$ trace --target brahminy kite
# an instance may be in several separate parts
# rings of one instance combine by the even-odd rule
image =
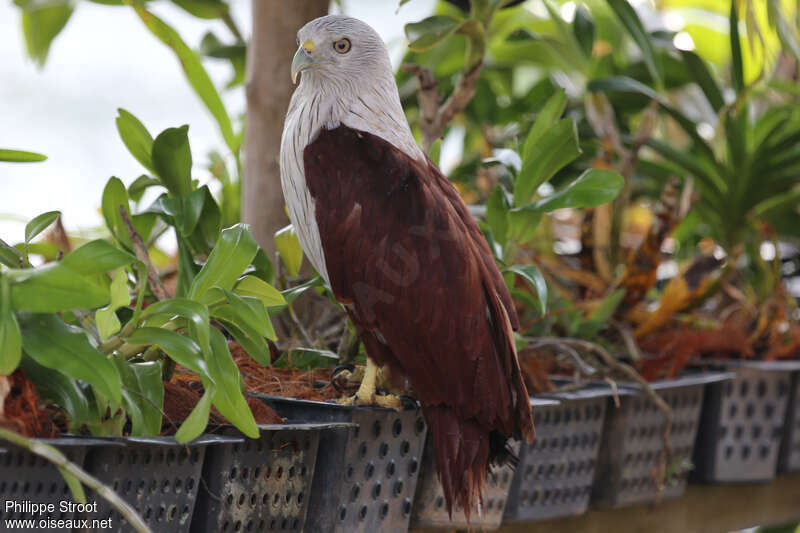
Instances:
[[[529,398],[520,370],[513,334],[519,323],[510,294],[481,231],[455,188],[416,143],[402,107],[387,50],[379,35],[366,23],[346,16],[332,15],[313,20],[298,31],[298,49],[290,66],[293,81],[301,73],[300,83],[292,96],[283,131],[280,156],[282,185],[290,217],[305,253],[350,316],[368,353],[366,371],[353,403],[389,405],[390,399],[375,393],[378,367],[387,367],[394,379],[405,379],[419,399],[434,445],[438,472],[450,513],[455,503],[467,513],[482,493],[490,465],[513,459],[506,444],[509,438],[532,440],[534,433]]]

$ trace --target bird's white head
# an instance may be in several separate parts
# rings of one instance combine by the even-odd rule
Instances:
[[[291,75],[294,82],[301,71],[303,80],[348,86],[358,85],[366,81],[381,77],[392,76],[391,65],[386,47],[378,33],[363,21],[342,15],[329,15],[312,20],[298,31],[297,38],[298,49],[291,64]]]

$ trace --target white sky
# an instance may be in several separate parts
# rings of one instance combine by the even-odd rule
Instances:
[[[49,156],[47,162],[32,164],[0,164],[0,237],[11,243],[22,240],[24,223],[12,221],[15,216],[25,220],[47,210],[62,210],[67,229],[88,228],[101,222],[98,209],[104,184],[114,174],[128,184],[144,171],[120,142],[115,126],[116,108],[122,107],[137,115],[154,135],[167,127],[190,123],[189,133],[195,164],[195,177],[203,177],[207,151],[224,146],[214,122],[189,87],[171,51],[150,34],[130,9],[80,2],[64,31],[55,39],[44,69],[40,69],[25,56],[19,11],[10,1],[0,1],[0,147],[37,151]],[[344,11],[373,25],[386,40],[395,63],[404,51],[403,24],[422,18],[433,10],[434,0],[412,0],[398,12],[396,0],[343,0]],[[222,24],[195,19],[167,2],[153,2],[153,11],[177,28],[186,42],[196,48],[208,28],[226,40],[229,34]],[[231,0],[234,18],[242,30],[250,34],[250,0]],[[240,89],[222,95],[232,116],[244,110],[244,92]],[[231,74],[224,62],[206,61],[206,67],[219,87]]]

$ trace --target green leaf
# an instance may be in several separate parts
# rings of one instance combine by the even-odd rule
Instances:
[[[184,443],[188,442],[196,438],[205,431],[208,423],[212,401],[216,394],[216,388],[213,383],[208,383],[204,385],[204,394],[190,413],[183,422],[175,435],[175,439],[179,442]]]
[[[729,32],[731,51],[731,59],[732,79],[734,88],[737,94],[741,93],[745,88],[743,63],[740,36],[739,33],[739,19],[736,7],[736,0],[731,0],[731,5],[729,19]]]
[[[166,329],[154,327],[140,327],[125,340],[131,345],[156,345],[177,363],[191,370],[204,377],[211,377],[200,345],[189,337]]]
[[[23,258],[19,251],[14,247],[9,245],[0,238],[0,263],[1,263],[11,268],[19,268],[23,266]]]
[[[157,136],[152,145],[152,162],[155,171],[166,188],[174,195],[178,196],[187,194],[192,191],[191,179],[192,157],[188,137],[188,124],[177,128],[168,128]]]
[[[197,273],[198,269],[188,245],[184,238],[178,238],[178,280],[176,292],[176,296],[183,297],[189,293],[190,287]]]
[[[194,279],[190,288],[189,297],[196,300],[203,296],[211,287],[219,287],[223,289],[231,289],[237,280],[251,262],[256,254],[258,246],[250,233],[248,225],[238,224],[222,231],[219,240],[209,256],[206,263]]]
[[[285,290],[281,292],[287,303],[290,304],[298,297],[306,291],[316,287],[321,287],[325,285],[323,278],[317,274],[315,277],[304,283]]]
[[[7,149],[0,149],[0,162],[38,162],[45,161],[47,157],[41,154],[32,152]]]
[[[277,249],[291,277],[296,277],[299,273],[303,258],[303,251],[296,232],[292,224],[289,225],[277,231],[274,236],[274,240]]]
[[[99,392],[116,403],[121,402],[121,379],[115,365],[100,352],[91,345],[85,332],[77,328],[65,324],[56,314],[27,314],[20,317],[24,352],[39,364],[73,378],[82,380],[93,386]]]
[[[252,438],[258,438],[259,431],[250,409],[242,393],[242,384],[240,372],[231,355],[225,338],[221,332],[215,328],[211,330],[211,352],[208,358],[208,368],[217,387],[213,400],[213,404],[222,415],[246,435]]]
[[[264,306],[271,307],[283,306],[287,303],[282,294],[276,288],[257,277],[252,275],[246,275],[239,280],[234,289],[234,293],[243,296],[250,296],[260,299]]]
[[[613,292],[604,298],[597,307],[593,310],[589,316],[590,321],[606,323],[611,317],[621,303],[625,293],[624,287]]]
[[[646,66],[653,80],[657,85],[661,86],[663,82],[663,68],[661,62],[660,57],[655,50],[650,37],[646,32],[638,16],[633,8],[627,0],[607,0],[609,5],[619,19],[641,51]]]
[[[116,247],[104,239],[97,239],[83,245],[63,257],[61,265],[80,274],[88,275],[105,273],[139,261],[134,255]]]
[[[523,147],[522,155],[523,159],[527,159],[531,157],[531,153],[545,134],[558,123],[565,110],[567,102],[566,93],[564,89],[558,89],[550,97],[539,112],[535,121],[530,130]]]
[[[116,272],[110,287],[110,301],[109,305],[96,311],[95,318],[99,336],[104,341],[120,330],[121,325],[115,311],[122,307],[129,305],[131,298],[128,289],[128,281],[126,272],[124,268],[120,268]]]
[[[65,26],[73,12],[72,2],[59,0],[49,2],[23,2],[22,26],[25,38],[27,53],[39,66],[44,66],[52,42]]]
[[[182,40],[179,34],[162,20],[146,9],[144,3],[140,0],[125,0],[126,3],[134,8],[137,14],[149,30],[175,53],[190,84],[216,120],[228,148],[235,153],[239,152],[240,141],[233,131],[230,119],[218,92],[212,82],[197,54]]]
[[[581,152],[578,143],[577,130],[573,119],[563,119],[547,131],[545,135],[525,153],[521,170],[514,185],[514,204],[518,206],[528,202],[541,184],[549,180],[555,173],[578,157]]]
[[[535,290],[537,297],[539,306],[539,310],[542,315],[546,314],[547,304],[547,285],[545,280],[539,269],[532,265],[513,265],[503,270],[512,272],[522,277]]]
[[[230,291],[225,291],[226,297],[238,319],[236,323],[240,328],[243,326],[257,333],[262,337],[269,337],[275,341],[274,331],[270,331],[271,329],[270,321],[263,303],[257,298],[247,296],[241,297]]]
[[[225,304],[214,307],[211,311],[212,317],[222,323],[227,331],[245,350],[249,355],[259,363],[265,366],[270,366],[271,356],[269,348],[264,338],[256,331],[249,328],[238,316],[230,304]]]
[[[134,115],[119,107],[118,112],[119,116],[116,119],[116,125],[121,139],[128,150],[140,164],[153,173],[154,171],[153,163],[151,155],[153,144],[153,138],[146,128]]]
[[[794,189],[787,192],[771,196],[753,207],[753,212],[756,216],[761,217],[768,216],[790,206],[797,206],[800,202],[800,189]]]
[[[35,237],[54,222],[61,215],[61,211],[50,211],[39,215],[32,219],[25,227],[25,242],[28,243]]]
[[[274,283],[274,266],[263,249],[259,248],[259,249],[252,263],[254,269],[251,274],[257,277],[268,283]]]
[[[656,101],[663,102],[660,96],[656,91],[644,84],[631,78],[623,76],[615,76],[611,77],[593,80],[588,84],[587,88],[592,91],[630,92],[641,94]]]
[[[509,218],[509,232],[510,238],[522,244],[526,244],[534,238],[536,230],[542,218],[542,213],[522,210],[518,209],[513,209],[508,212]]]
[[[405,32],[406,36],[409,41],[409,49],[416,52],[426,51],[440,43],[455,32],[461,25],[463,21],[446,15],[434,15],[415,23],[410,23],[405,26]]]
[[[30,357],[23,357],[21,365],[27,376],[37,386],[37,392],[43,400],[59,405],[68,413],[70,418],[69,424],[71,431],[77,433],[82,424],[96,424],[100,422],[96,413],[90,406],[86,391],[82,388],[77,380],[61,373],[58,369],[54,370],[38,364]]]
[[[339,359],[337,355],[331,351],[306,348],[295,348],[285,353],[272,364],[277,368],[292,368],[303,369],[326,368],[333,367],[339,364]]]
[[[122,379],[123,386],[122,395],[124,407],[131,419],[131,435],[138,436],[154,436],[161,434],[164,394],[164,387],[162,381],[162,365],[160,361],[139,363],[132,364],[120,358],[113,358]]]
[[[208,186],[203,186],[198,189],[204,196],[202,210],[199,219],[191,236],[191,244],[199,255],[207,255],[214,246],[220,234],[222,217],[220,209]],[[235,218],[238,220],[238,213]]]
[[[568,185],[555,193],[534,203],[518,208],[520,210],[538,212],[548,212],[558,209],[592,207],[609,202],[618,195],[624,184],[624,179],[617,172],[601,169],[589,169]]]
[[[127,191],[124,185],[120,179],[116,177],[112,177],[108,181],[104,189],[102,198],[101,207],[108,228],[118,241],[130,248],[131,245],[130,236],[120,213],[120,207],[124,207],[125,211],[130,215],[129,201]]]
[[[9,375],[16,369],[20,362],[22,354],[21,334],[19,326],[11,306],[11,299],[9,282],[7,277],[0,273],[0,375]]]
[[[154,211],[158,210],[163,214],[170,216],[181,236],[188,237],[194,232],[200,219],[207,196],[205,185],[204,187],[176,197],[171,197],[164,195],[160,196],[154,205],[150,209]]]
[[[219,18],[227,14],[229,10],[227,4],[220,0],[172,0],[173,3],[179,6],[186,11],[196,17],[206,19],[212,19]]]
[[[96,309],[109,303],[109,294],[105,288],[89,281],[83,276],[60,263],[50,263],[34,269],[16,270],[10,270],[6,273],[12,281],[11,290],[12,304],[14,309],[39,313],[60,312],[74,309]]]
[[[715,112],[719,112],[724,105],[724,99],[720,88],[711,74],[704,60],[694,52],[682,50],[680,52],[692,80],[696,82],[705,95],[709,103]]]
[[[210,348],[210,319],[207,307],[195,301],[184,298],[171,298],[153,304],[147,307],[142,314],[140,318],[145,319],[158,314],[164,314],[172,316],[179,316],[188,320],[192,326],[192,335],[198,343],[203,351],[208,351]]]
[[[139,202],[147,188],[154,186],[158,186],[162,185],[160,181],[147,175],[140,175],[127,189],[129,197],[135,202]]]
[[[495,239],[501,246],[505,246],[507,240],[509,220],[508,219],[508,213],[509,207],[505,192],[502,186],[498,184],[494,188],[490,194],[487,203],[486,221],[491,229]]]
[[[57,467],[62,477],[69,488],[74,501],[77,503],[85,504],[87,500],[82,484],[75,476],[63,467]]]
[[[595,27],[594,20],[591,14],[584,4],[580,4],[576,10],[572,26],[574,36],[584,54],[587,58],[591,58],[595,37]]]

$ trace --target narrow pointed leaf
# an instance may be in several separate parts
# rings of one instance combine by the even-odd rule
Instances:
[[[737,94],[741,93],[745,86],[744,79],[744,72],[740,37],[739,32],[739,19],[736,6],[736,0],[731,0],[731,5],[729,19],[729,32],[731,51],[731,59],[732,81]]]
[[[105,273],[139,261],[135,256],[113,245],[105,240],[97,239],[81,246],[63,257],[61,264],[78,273],[86,275]]]
[[[700,87],[709,103],[715,112],[719,112],[724,105],[724,99],[720,88],[711,74],[707,65],[703,59],[694,52],[682,50],[680,53],[687,68],[693,79]]]
[[[213,401],[214,405],[220,413],[246,435],[252,438],[258,438],[259,432],[254,417],[242,393],[241,387],[242,385],[241,376],[228,348],[225,338],[219,330],[211,329],[211,352],[208,359],[208,366],[217,388]]]
[[[121,325],[116,313],[117,309],[126,306],[130,304],[131,298],[128,289],[128,284],[127,275],[124,268],[118,269],[110,286],[110,304],[98,310],[95,314],[95,320],[100,338],[104,341],[120,330]]]
[[[512,265],[504,270],[517,274],[522,277],[525,281],[529,283],[536,293],[540,314],[545,315],[547,308],[547,285],[545,280],[538,268],[532,265]]]
[[[190,441],[196,438],[205,431],[208,424],[212,401],[216,394],[216,387],[211,383],[207,383],[205,387],[204,393],[189,415],[185,419],[176,433],[175,438],[178,442],[185,443]]]
[[[24,352],[42,366],[56,370],[70,377],[82,380],[93,386],[99,392],[118,404],[121,400],[121,379],[115,365],[103,354],[91,345],[84,331],[67,325],[56,314],[31,314],[21,317],[22,340]]]
[[[543,199],[519,208],[521,210],[539,212],[548,212],[558,209],[592,207],[610,202],[618,195],[624,184],[623,178],[616,172],[600,169],[588,169],[575,180],[562,189]]]
[[[39,162],[44,161],[48,158],[46,156],[38,153],[20,150],[0,149],[0,162]]]
[[[189,337],[166,329],[154,327],[141,327],[126,339],[129,344],[138,345],[156,345],[177,363],[191,370],[204,377],[210,377],[208,369],[200,345]]]
[[[153,164],[151,156],[153,141],[152,136],[143,124],[131,113],[119,107],[118,112],[119,116],[116,119],[116,126],[121,139],[128,150],[147,170],[154,172]]]
[[[555,173],[578,157],[581,152],[578,143],[577,130],[573,119],[563,119],[547,131],[535,145],[531,146],[529,151],[525,154],[522,167],[514,186],[514,204],[518,206],[528,202],[541,184],[549,180]]]
[[[160,133],[153,142],[152,149],[152,162],[156,173],[164,185],[173,195],[178,196],[187,194],[192,191],[191,182],[192,159],[188,137],[188,124],[178,128],[169,128]]]
[[[188,320],[193,326],[195,339],[203,350],[210,350],[210,319],[207,307],[195,301],[184,298],[171,298],[148,306],[142,314],[142,320],[158,314],[166,314],[170,316],[179,316]]]
[[[238,224],[230,228],[223,230],[217,243],[204,266],[193,280],[189,293],[190,299],[197,299],[210,289],[215,286],[225,289],[231,289],[237,280],[251,262],[256,254],[258,246],[250,233],[249,226]]]
[[[457,30],[462,23],[462,21],[446,15],[434,15],[417,22],[405,25],[405,33],[407,38],[410,42],[408,47],[413,51],[418,52],[427,50],[435,46],[443,41]]]
[[[226,144],[231,151],[238,153],[240,145],[240,139],[234,134],[229,115],[218,92],[203,65],[199,57],[183,40],[175,30],[147,9],[144,2],[140,0],[124,0],[126,4],[131,5],[145,25],[160,41],[173,50],[177,57],[189,83],[215,119],[218,125]]]
[[[642,23],[631,4],[626,0],[607,0],[607,2],[617,17],[628,32],[641,51],[643,59],[652,78],[657,84],[661,85],[663,78],[663,68],[660,59],[655,50],[650,37],[645,30]]]
[[[25,242],[28,243],[40,233],[53,223],[61,215],[61,211],[50,211],[39,215],[32,219],[25,227]]]
[[[9,270],[7,274],[11,281],[11,296],[13,309],[43,313],[65,311],[75,309],[95,309],[109,304],[110,298],[106,288],[89,281],[82,275],[59,263],[50,263],[34,269],[16,270]]]
[[[243,296],[251,296],[260,299],[264,306],[271,307],[283,306],[287,303],[282,294],[274,287],[268,283],[257,277],[252,275],[246,275],[237,283],[234,289],[234,293]]]
[[[16,369],[20,362],[22,354],[22,342],[20,329],[12,308],[9,282],[7,277],[0,273],[0,375],[9,375]]]
[[[303,252],[294,225],[290,224],[275,233],[274,238],[274,242],[282,260],[286,266],[290,276],[295,277],[299,274],[299,271],[302,264]]]
[[[497,184],[493,189],[487,201],[487,207],[486,220],[491,230],[496,241],[503,247],[507,240],[509,219],[508,221],[508,212],[509,206],[506,198],[506,194],[501,185]]]

